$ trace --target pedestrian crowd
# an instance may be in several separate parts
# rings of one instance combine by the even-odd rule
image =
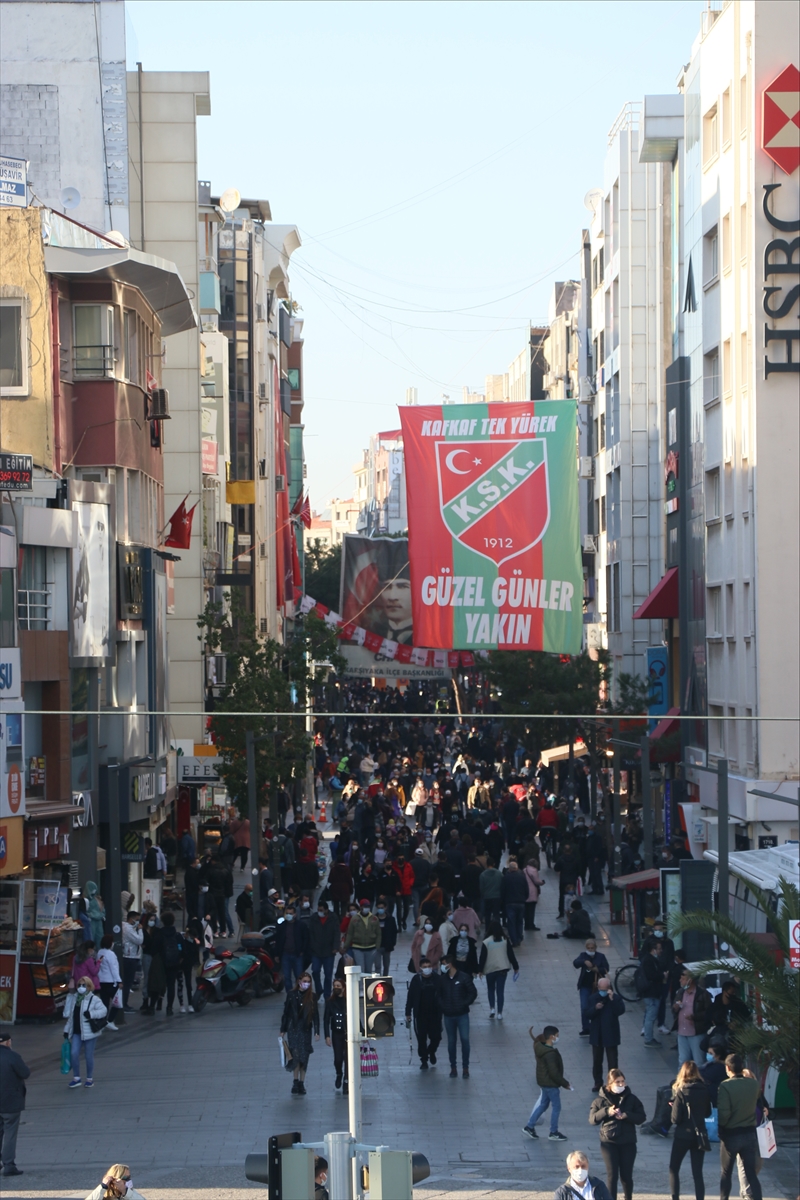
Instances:
[[[626,1003],[613,986],[609,961],[599,947],[582,896],[606,894],[605,807],[592,819],[587,774],[580,765],[564,795],[552,768],[532,758],[500,723],[484,719],[464,728],[398,712],[392,723],[354,715],[332,721],[315,737],[314,760],[318,802],[331,802],[335,836],[324,840],[316,821],[299,810],[282,790],[278,824],[265,823],[253,848],[249,822],[241,817],[220,825],[218,845],[199,854],[190,832],[146,849],[145,876],[162,876],[172,861],[183,871],[186,920],[179,930],[173,912],[146,903],[135,912],[128,893],[122,930],[122,972],[94,892],[86,896],[86,938],[76,954],[64,1014],[70,1088],[94,1086],[94,1045],[104,1029],[116,1030],[115,1011],[132,1012],[131,993],[139,986],[143,1016],[191,1012],[195,974],[220,940],[233,935],[234,872],[255,859],[255,868],[235,900],[238,934],[267,928],[286,991],[280,1027],[283,1062],[292,1075],[292,1095],[304,1097],[310,1058],[321,1039],[332,1052],[334,1089],[348,1093],[346,965],[389,975],[401,936],[408,939],[406,1022],[414,1034],[421,1072],[435,1066],[444,1039],[451,1077],[470,1078],[470,1012],[485,981],[488,1020],[503,1022],[507,984],[522,975],[516,950],[538,931],[537,908],[544,888],[543,858],[558,876],[558,927],[547,934],[583,943],[574,961],[580,1033],[591,1044],[592,1101],[585,1118],[598,1130],[606,1183],[593,1173],[586,1152],[575,1148],[567,1157],[568,1178],[556,1193],[557,1200],[632,1198],[638,1130],[665,1136],[674,1128],[669,1174],[672,1199],[679,1197],[681,1163],[689,1156],[696,1199],[704,1200],[703,1160],[710,1147],[707,1120],[716,1115],[721,1160],[721,1200],[729,1196],[734,1165],[751,1200],[761,1200],[756,1126],[767,1108],[736,1047],[736,1033],[751,1017],[733,981],[713,1001],[657,920],[643,940],[635,983],[644,1006],[642,1032],[646,1048],[658,1048],[657,1033],[677,1032],[678,1068],[651,1123],[621,1064],[621,1025]],[[537,1125],[549,1111],[549,1140],[563,1143],[561,1093],[576,1089],[565,1077],[558,1024],[529,1029],[538,1095],[522,1132],[537,1141]],[[13,1155],[28,1070],[7,1039],[0,1041],[2,1162],[5,1174],[18,1174]],[[90,1200],[132,1194],[129,1168],[117,1164],[108,1171]],[[632,818],[625,829],[622,859],[629,870],[640,864],[640,825]],[[328,1165],[319,1160],[316,1183],[322,1197]],[[662,852],[668,862],[686,851],[675,843]]]

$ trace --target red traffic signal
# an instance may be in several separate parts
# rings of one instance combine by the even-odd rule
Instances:
[[[395,991],[391,977],[365,980],[364,993],[364,1033],[369,1038],[392,1037],[395,1025],[395,1019],[393,1013],[393,1006]]]

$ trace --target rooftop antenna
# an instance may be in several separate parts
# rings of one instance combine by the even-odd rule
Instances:
[[[240,207],[241,201],[241,196],[239,191],[235,188],[228,188],[221,194],[218,204],[219,209],[227,216],[234,212]]]

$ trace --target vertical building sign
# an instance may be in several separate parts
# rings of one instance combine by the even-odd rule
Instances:
[[[410,569],[415,643],[445,649],[517,649],[580,653],[582,637],[582,571],[580,551],[576,442],[577,414],[575,400],[401,408],[406,463]]]

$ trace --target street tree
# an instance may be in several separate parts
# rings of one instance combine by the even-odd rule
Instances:
[[[733,968],[729,958],[720,957],[700,964],[699,973],[728,970],[750,989],[755,1008],[753,1021],[737,1029],[735,1036],[736,1049],[755,1059],[760,1069],[772,1065],[785,1073],[796,1107],[800,1108],[800,1051],[797,1034],[797,1017],[800,1010],[800,991],[798,970],[790,967],[789,921],[800,919],[800,896],[797,886],[782,878],[776,908],[772,897],[757,886],[749,885],[750,900],[764,916],[769,934],[753,934],[729,917],[719,912],[702,910],[675,915],[670,922],[670,932],[694,931],[715,934],[718,947],[726,943],[737,962]]]

